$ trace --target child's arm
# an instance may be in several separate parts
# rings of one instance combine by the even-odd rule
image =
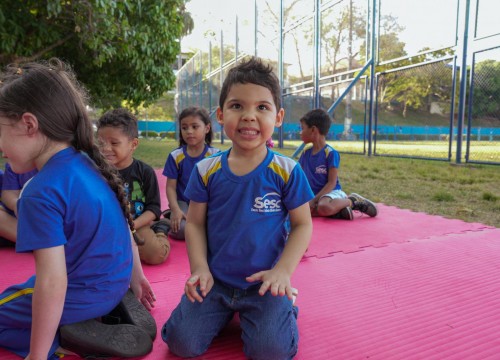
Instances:
[[[149,165],[142,163],[141,173],[142,180],[141,189],[144,196],[144,208],[142,214],[133,220],[136,229],[151,225],[151,223],[159,218],[161,213],[161,203],[158,182],[155,172]]]
[[[47,359],[50,348],[52,346],[60,321],[63,310],[67,287],[67,272],[65,260],[64,245],[59,246],[36,250],[35,249],[34,254],[36,269],[36,279],[32,301],[32,323],[30,349],[30,353],[27,357],[31,360]]]
[[[180,208],[178,204],[177,191],[176,192],[177,186],[177,179],[168,178],[166,184],[166,193],[171,213],[170,217],[172,230],[174,232],[178,232],[180,227],[181,220],[186,218],[186,216]]]
[[[207,255],[206,221],[207,207],[207,203],[199,203],[191,201],[189,206],[187,220],[185,228],[186,239],[186,243],[190,265],[191,275],[187,281],[185,287],[185,294],[191,302],[197,301],[201,302],[211,289],[214,283],[213,278],[208,266]],[[198,294],[196,287],[199,286],[202,296]]]
[[[21,190],[2,190],[1,195],[1,199],[3,204],[11,210],[13,210],[17,217],[17,200],[19,199],[20,191]]]
[[[291,231],[281,256],[276,265],[271,270],[261,271],[246,278],[247,282],[263,281],[258,294],[263,295],[269,290],[274,296],[278,295],[282,296],[287,295],[289,299],[292,299],[292,288],[290,280],[292,275],[307,249],[309,245],[312,233],[312,220],[308,204],[306,203],[297,208],[289,211],[291,226]]]
[[[145,276],[142,267],[137,246],[131,233],[130,232],[132,250],[133,252],[133,266],[132,275],[131,279],[130,286],[134,294],[148,310],[151,310],[155,305],[156,298],[154,293],[149,282]]]
[[[153,221],[156,220],[156,215],[152,212],[153,211],[147,210],[134,220],[134,225],[136,229],[139,229],[145,226],[150,226]]]

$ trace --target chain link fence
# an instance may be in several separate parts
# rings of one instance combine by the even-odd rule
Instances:
[[[500,164],[500,23],[486,24],[483,15],[495,10],[492,3],[473,0],[410,0],[403,7],[395,0],[284,1],[280,3],[269,0],[254,0],[254,13],[242,12],[235,20],[233,33],[226,29],[207,41],[206,49],[196,54],[178,73],[178,109],[193,105],[204,106],[213,115],[217,107],[220,88],[228,70],[246,56],[257,55],[267,60],[275,69],[283,87],[283,106],[286,112],[284,125],[275,131],[273,138],[281,146],[296,148],[301,145],[299,120],[303,114],[316,107],[327,109],[333,117],[333,124],[326,139],[340,151],[360,154],[432,159],[446,161]],[[224,141],[223,131],[214,120],[213,125],[217,139]],[[475,31],[477,36],[468,38],[462,34]],[[425,13],[426,25],[422,26],[421,18]],[[444,21],[453,18],[461,21]]]

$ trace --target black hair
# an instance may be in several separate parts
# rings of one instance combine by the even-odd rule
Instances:
[[[211,123],[210,116],[207,110],[201,107],[193,106],[184,109],[179,115],[178,119],[179,125],[179,147],[187,144],[182,137],[181,122],[183,119],[189,116],[196,116],[200,118],[202,122],[206,125],[210,125],[209,132],[205,136],[205,143],[210,146],[213,138],[213,133]]]
[[[118,108],[116,109],[110,110],[103,114],[99,119],[97,123],[97,129],[104,127],[108,127],[119,128],[131,139],[138,138],[138,122],[136,117],[128,110],[124,108]]]
[[[222,110],[225,101],[232,86],[236,84],[245,84],[250,83],[265,87],[271,92],[277,111],[281,110],[281,89],[278,78],[269,64],[265,64],[262,59],[255,57],[250,57],[250,58],[238,64],[229,70],[222,87],[219,100],[219,106]]]
[[[309,127],[315,126],[319,131],[321,135],[327,135],[331,125],[332,121],[330,116],[325,110],[321,109],[313,109],[306,113],[299,121],[305,123]]]

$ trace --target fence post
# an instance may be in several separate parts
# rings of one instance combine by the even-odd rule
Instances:
[[[462,58],[460,72],[459,108],[458,107],[457,130],[457,136],[456,163],[459,164],[461,163],[462,152],[463,132],[463,126],[465,118],[465,105],[467,86],[467,47],[468,43],[469,21],[470,4],[470,0],[466,0],[465,11],[465,17],[464,30],[462,50]]]

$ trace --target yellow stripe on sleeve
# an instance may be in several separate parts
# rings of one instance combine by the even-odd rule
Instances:
[[[2,299],[0,299],[0,305],[2,305],[17,298],[25,295],[32,294],[34,290],[33,288],[27,288],[18,291]]]

